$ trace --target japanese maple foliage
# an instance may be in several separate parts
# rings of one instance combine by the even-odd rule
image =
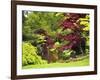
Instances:
[[[64,19],[60,26],[61,26],[62,30],[63,31],[68,29],[72,30],[72,33],[64,35],[60,33],[59,35],[58,33],[58,38],[61,40],[65,41],[69,41],[69,43],[67,44],[62,45],[59,49],[61,51],[65,51],[63,50],[70,49],[74,50],[79,47],[80,47],[80,46],[83,42],[85,45],[85,37],[84,37],[81,35],[83,27],[80,25],[80,20],[78,19],[83,18],[87,15],[85,14],[71,13],[65,13],[64,16],[68,18]]]

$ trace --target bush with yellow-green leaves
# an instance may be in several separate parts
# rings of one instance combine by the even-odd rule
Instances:
[[[22,58],[22,64],[23,66],[31,64],[35,64],[33,65],[38,64],[46,64],[48,62],[44,60],[40,57],[42,56],[37,55],[37,48],[36,47],[31,45],[31,43],[29,43],[23,42],[22,49],[23,47],[22,51],[22,55],[23,53]]]

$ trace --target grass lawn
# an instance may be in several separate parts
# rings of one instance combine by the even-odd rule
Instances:
[[[88,66],[89,64],[89,57],[87,57],[81,60],[75,61],[71,61],[67,63],[60,63],[56,62],[56,63],[45,64],[31,65],[24,66],[21,68],[25,69],[27,69],[31,68],[29,69],[34,68],[48,68],[61,67],[73,67],[84,66]]]

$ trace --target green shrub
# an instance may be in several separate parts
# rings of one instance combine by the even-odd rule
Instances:
[[[70,58],[70,56],[73,51],[74,50],[71,50],[67,49],[69,50],[64,50],[62,54],[61,53],[61,58],[65,60],[69,58]]]
[[[22,65],[24,66],[30,64],[43,64],[48,62],[44,60],[43,61],[41,57],[37,55],[37,49],[34,45],[33,47],[30,43],[27,43],[23,42],[23,46],[21,47],[23,47],[22,60]]]

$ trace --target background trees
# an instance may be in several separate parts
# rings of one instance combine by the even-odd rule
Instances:
[[[61,13],[54,12],[56,13],[52,12],[37,12],[33,11],[35,12],[29,11],[23,11],[24,18],[23,19],[23,40],[31,39],[32,37],[32,33],[37,29],[43,29],[47,31],[48,35],[52,35],[52,37],[55,37],[56,31],[58,29],[59,25],[58,25],[60,21],[64,18],[64,15]]]

